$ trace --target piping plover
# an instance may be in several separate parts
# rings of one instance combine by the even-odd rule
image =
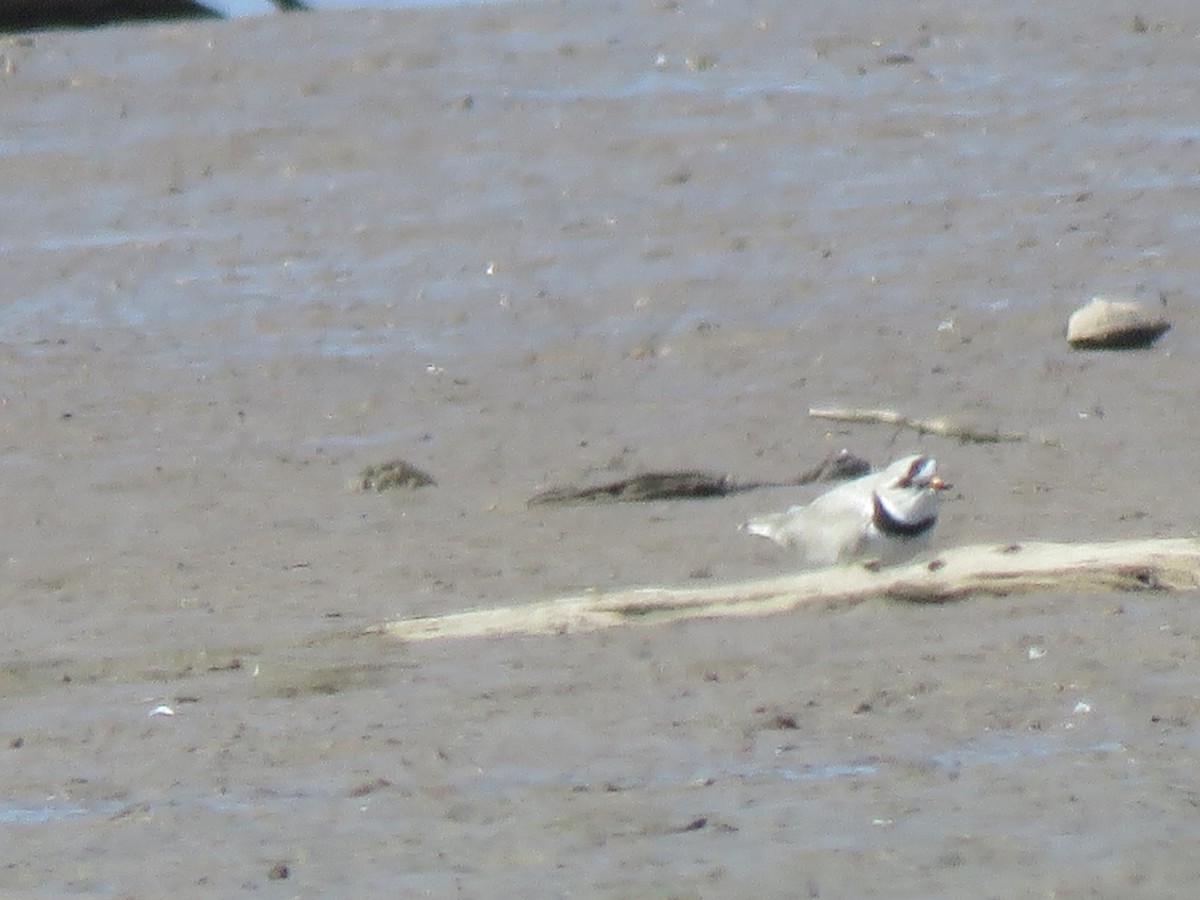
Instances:
[[[881,471],[869,474],[834,488],[806,505],[789,507],[786,511],[752,519],[741,526],[747,533],[766,537],[785,547],[799,547],[809,565],[829,565],[861,559],[888,565],[907,560],[925,548],[937,519],[940,491],[948,487],[936,474],[936,461],[929,456],[911,455],[897,460]]]

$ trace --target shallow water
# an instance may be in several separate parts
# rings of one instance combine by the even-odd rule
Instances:
[[[23,286],[0,319],[10,333],[62,324],[133,326],[161,336],[192,327],[241,357],[314,348],[327,355],[368,355],[396,344],[442,366],[493,352],[527,352],[573,338],[632,344],[648,333],[669,340],[709,322],[729,327],[795,328],[823,309],[866,303],[878,315],[909,316],[1061,304],[1101,289],[1151,295],[1185,289],[1186,277],[1165,264],[1185,258],[1196,216],[1191,204],[1159,201],[1195,193],[1194,127],[1177,122],[1167,60],[1155,59],[1155,118],[1137,65],[1079,70],[1085,45],[1030,65],[1039,41],[986,42],[987,25],[963,18],[944,34],[927,22],[883,42],[847,36],[815,40],[800,53],[763,58],[756,45],[783,28],[728,28],[718,37],[617,48],[591,63],[604,44],[603,30],[571,37],[509,29],[495,33],[505,66],[494,79],[489,56],[411,37],[402,47],[378,36],[357,40],[344,12],[309,20],[260,20],[234,33],[211,25],[217,66],[250,68],[219,89],[215,113],[175,111],[192,77],[174,39],[121,56],[120,32],[94,37],[103,75],[74,73],[70,104],[55,90],[42,91],[7,152],[26,170],[14,198],[32,215],[0,235],[5,250],[65,279]],[[86,197],[72,203],[66,232],[44,193],[63,156],[93,175]],[[288,81],[308,84],[297,98],[273,78],[255,82],[252,70],[269,62],[273,40],[306,39],[309,32],[323,36],[288,66]],[[183,77],[159,102],[140,101],[135,123],[87,94]],[[1114,26],[1106,51],[1138,59],[1157,37],[1123,32]],[[632,123],[627,132],[590,142],[596,116]],[[370,116],[351,132],[339,113],[349,101]],[[1036,288],[1030,278],[1060,255],[1056,282]],[[483,228],[477,244],[452,235],[469,218]],[[910,64],[881,63],[895,46],[915,52]],[[34,79],[51,56],[32,55],[22,74]],[[1071,244],[1093,248],[1084,267],[1072,266]],[[723,62],[698,71],[693,45]],[[162,153],[172,134],[194,146]],[[487,25],[467,38],[493,41]],[[281,319],[292,337],[280,345]]]

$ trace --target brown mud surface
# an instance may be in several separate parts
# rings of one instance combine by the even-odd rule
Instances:
[[[1191,3],[990,4],[982,13],[950,3],[535,3],[403,12],[339,12],[0,40],[0,180],[8,212],[0,223],[0,506],[5,524],[0,739],[0,893],[10,896],[169,896],[740,897],[1187,896],[1200,874],[1199,598],[1165,593],[1033,595],[936,606],[877,603],[756,620],[689,623],[570,636],[405,644],[362,633],[386,620],[643,584],[709,584],[788,571],[788,555],[736,532],[739,521],[811,496],[815,488],[771,489],[709,500],[557,507],[525,504],[550,485],[610,482],[645,471],[699,470],[779,482],[844,446],[878,464],[920,447],[953,484],[936,543],[1193,536],[1200,471],[1200,355],[1194,297],[1200,278],[1200,127],[1193,118],[1200,11]],[[1082,354],[1065,346],[1066,315],[1096,292],[1164,302],[1173,327],[1151,351]],[[881,407],[1031,435],[1027,441],[982,445],[806,416],[818,405]],[[364,467],[398,457],[428,473],[437,484],[379,493],[347,489]]]

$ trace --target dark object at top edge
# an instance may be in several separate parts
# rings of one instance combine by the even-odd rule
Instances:
[[[0,0],[0,32],[97,27],[122,23],[225,18],[221,12],[195,0]],[[286,12],[305,11],[311,8],[300,0],[271,0],[279,9]]]

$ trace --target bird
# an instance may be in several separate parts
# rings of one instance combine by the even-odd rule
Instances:
[[[750,534],[768,538],[781,546],[799,548],[807,565],[825,566],[862,560],[877,565],[891,565],[910,559],[926,547],[937,520],[941,492],[950,486],[936,475],[936,460],[926,455],[914,454],[896,460],[883,469],[838,486],[805,505],[792,506],[783,512],[756,517],[744,523],[740,528]]]

